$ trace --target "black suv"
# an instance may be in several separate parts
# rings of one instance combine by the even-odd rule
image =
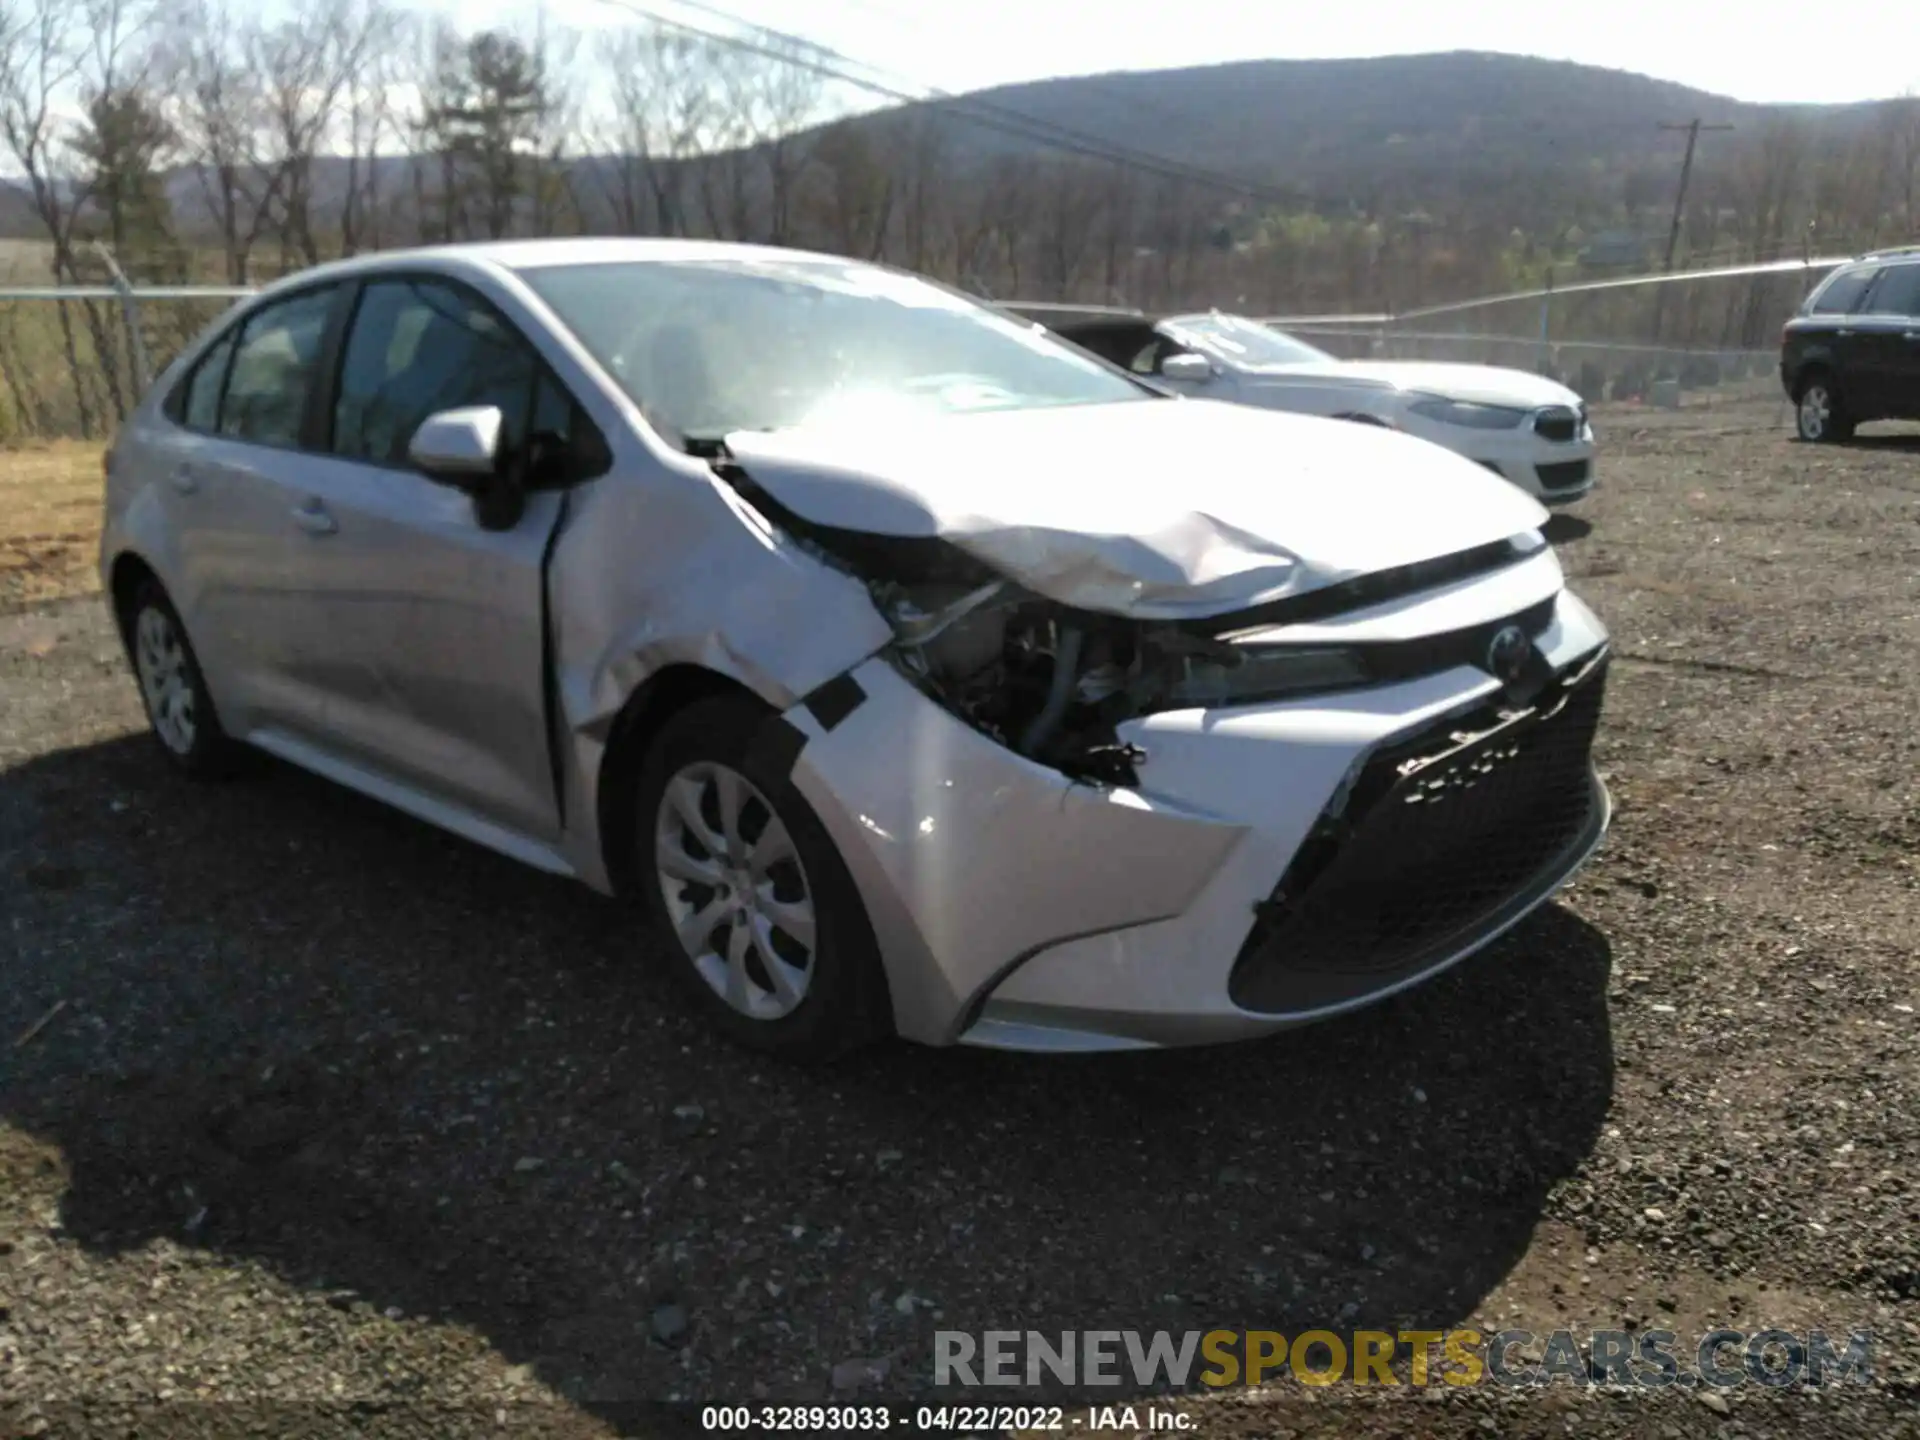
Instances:
[[[1782,333],[1781,378],[1796,407],[1798,435],[1805,441],[1845,441],[1859,424],[1880,419],[1920,419],[1920,248],[1870,255],[1841,267],[1816,288]]]

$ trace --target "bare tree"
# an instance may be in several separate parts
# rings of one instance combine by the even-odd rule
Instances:
[[[771,56],[744,54],[723,73],[734,82],[728,99],[742,113],[748,134],[764,165],[767,190],[767,240],[776,245],[789,243],[792,237],[793,206],[799,183],[811,160],[815,137],[804,129],[820,113],[823,84],[818,65],[825,52],[782,38],[773,42]]]
[[[1902,228],[1901,239],[1920,242],[1920,96],[1910,92],[1889,107],[1886,124],[1891,137],[1891,161]]]
[[[894,208],[897,181],[892,170],[881,160],[876,143],[864,126],[854,122],[839,122],[823,132],[813,147],[815,204],[808,208],[816,225],[836,252],[878,260],[883,257]]]
[[[580,227],[581,212],[574,186],[575,165],[572,145],[584,122],[584,109],[575,98],[582,86],[575,84],[581,37],[574,30],[549,23],[544,7],[538,12],[528,48],[539,83],[540,103],[530,121],[527,134],[531,226],[535,234],[545,236]]]
[[[945,132],[937,118],[922,106],[910,111],[903,127],[904,135],[895,152],[906,264],[916,272],[927,273],[944,268],[942,256],[936,254],[938,228],[936,210],[946,190],[948,170]],[[958,278],[958,267],[948,272],[948,278]]]
[[[588,136],[598,152],[593,158],[594,177],[621,233],[683,235],[689,227],[685,189],[690,162],[708,125],[716,98],[703,81],[708,71],[701,58],[710,42],[653,25],[617,31],[603,38],[597,53],[608,82],[608,109],[588,123]]]
[[[150,11],[142,0],[28,0],[0,13],[0,134],[27,181],[33,206],[48,236],[55,279],[66,283],[94,277],[84,273],[76,226],[90,204],[90,181],[101,172],[78,144],[86,129],[68,123],[60,108],[77,98],[89,110],[110,112],[147,78]],[[81,432],[91,434],[102,409],[125,410],[118,344],[110,313],[83,301],[78,307],[91,341],[90,365],[84,364],[70,306],[58,305],[62,348],[70,370]]]
[[[209,218],[218,232],[228,282],[247,284],[251,251],[267,221],[270,202],[261,170],[264,161],[258,138],[265,112],[263,90],[247,60],[249,30],[235,19],[223,0],[190,0],[168,26],[161,45],[169,100],[167,112]]]
[[[1063,160],[1048,164],[1040,189],[1042,197],[1038,226],[1034,235],[1040,263],[1038,277],[1046,298],[1073,299],[1093,244],[1099,218],[1100,184],[1086,163]]]
[[[380,0],[364,0],[359,10],[347,12],[348,23],[339,41],[342,61],[354,61],[339,102],[343,113],[340,127],[345,153],[345,177],[339,217],[340,250],[344,256],[383,246],[388,217],[382,203],[390,161],[400,158],[389,154],[389,145],[397,149],[404,143],[404,128],[398,101],[406,79],[407,38],[412,17]]]
[[[697,69],[697,82],[714,97],[705,114],[695,166],[699,202],[707,233],[718,238],[738,240],[759,239],[753,190],[754,162],[751,150],[756,134],[751,108],[754,71],[765,59],[741,49],[710,44],[690,53],[689,59]]]
[[[317,263],[322,257],[316,214],[315,174],[317,161],[332,143],[353,85],[369,66],[376,47],[392,33],[388,12],[371,0],[324,0],[284,23],[252,34],[248,54],[264,89],[264,146],[282,267]]]

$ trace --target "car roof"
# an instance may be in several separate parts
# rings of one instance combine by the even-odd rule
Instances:
[[[1920,263],[1920,246],[1899,246],[1866,253],[1851,263],[1848,268],[1871,264],[1877,266]]]
[[[436,267],[491,266],[515,271],[547,267],[625,262],[668,263],[711,263],[729,261],[792,262],[861,265],[868,263],[848,257],[781,247],[718,241],[637,237],[561,237],[442,244],[368,253],[298,271],[265,288],[263,294],[431,263]]]

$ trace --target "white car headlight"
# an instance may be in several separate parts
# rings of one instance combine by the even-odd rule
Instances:
[[[1516,429],[1530,413],[1528,409],[1482,404],[1433,396],[1416,401],[1408,407],[1410,413],[1444,424],[1487,430]]]

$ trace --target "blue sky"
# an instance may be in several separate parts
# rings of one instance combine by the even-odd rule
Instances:
[[[1751,101],[1827,102],[1884,97],[1920,88],[1920,20],[1914,0],[1858,0],[1816,23],[1803,0],[1616,0],[1362,0],[1358,4],[1310,0],[836,0],[708,0],[755,22],[808,37],[916,83],[956,91],[1053,75],[1161,68],[1254,58],[1310,58],[1473,49],[1535,54],[1639,72]],[[529,15],[527,0],[427,0],[469,28]],[[548,14],[568,25],[590,30],[630,22],[631,16],[603,0],[545,0]],[[663,0],[636,1],[708,28],[727,28],[710,15]],[[1850,38],[1838,59],[1842,30]]]

